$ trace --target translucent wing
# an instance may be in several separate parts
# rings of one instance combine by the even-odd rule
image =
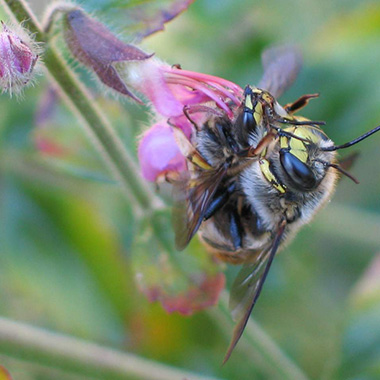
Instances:
[[[290,87],[296,78],[302,66],[302,58],[301,54],[297,48],[293,46],[286,45],[282,46],[274,47],[264,51],[262,55],[262,62],[264,69],[264,74],[258,86],[260,88],[268,91],[276,98],[280,97],[286,89]]]
[[[339,159],[339,165],[342,169],[346,170],[350,170],[352,168],[359,156],[359,154],[358,152],[354,152],[344,157]]]
[[[223,364],[228,360],[233,350],[241,337],[253,308],[260,294],[267,275],[279,246],[286,225],[284,221],[280,226],[271,245],[263,251],[255,263],[245,265],[239,273],[233,284],[230,299],[230,307],[233,318],[237,323],[233,331],[233,335],[231,341],[224,359]]]
[[[174,191],[178,194],[174,194],[174,198],[178,200],[174,203],[172,221],[176,237],[175,241],[177,250],[183,250],[188,244],[199,228],[203,220],[215,193],[228,170],[229,164],[223,164],[218,169],[214,169],[201,171],[195,179],[191,178],[186,179],[181,182],[174,185]]]

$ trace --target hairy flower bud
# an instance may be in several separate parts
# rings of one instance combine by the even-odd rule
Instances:
[[[3,91],[18,92],[31,81],[33,70],[38,59],[38,48],[35,43],[31,40],[27,33],[19,27],[14,28],[6,26],[1,20],[0,33],[0,85]]]
[[[149,58],[153,55],[146,53],[132,45],[124,43],[108,30],[104,25],[90,17],[84,12],[78,8],[70,11],[65,14],[65,40],[72,54],[83,64],[94,71],[103,84],[122,94],[130,97],[139,102],[141,102],[134,94],[130,92],[114,66],[115,63],[131,61],[141,61]]]

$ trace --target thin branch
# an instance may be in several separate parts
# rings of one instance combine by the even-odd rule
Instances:
[[[218,380],[215,378],[198,375],[179,369],[168,366],[130,354],[124,353],[89,342],[36,328],[23,323],[16,322],[0,317],[0,354],[6,355],[23,360],[31,361],[46,366],[53,366],[62,370],[102,379],[116,380],[129,379],[133,377],[143,380],[180,380],[184,379],[193,380]]]

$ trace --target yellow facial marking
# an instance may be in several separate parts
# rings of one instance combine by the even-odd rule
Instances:
[[[262,105],[260,102],[258,102],[255,108],[254,113],[254,118],[256,122],[256,123],[258,126],[261,122],[263,114],[263,110]]]
[[[307,148],[308,142],[303,141],[296,138],[282,136],[280,139],[280,148],[287,149],[303,163],[307,163],[308,157],[308,152]],[[291,133],[296,136],[306,140],[310,141],[310,143],[317,143],[320,139],[312,130],[320,131],[316,128],[311,126],[299,126],[295,127],[286,128],[285,131]]]
[[[312,130],[318,130],[317,128],[310,126],[301,126],[297,128],[292,128],[296,130],[293,132],[295,135],[308,140],[314,143],[316,143],[320,140],[318,136],[312,132],[314,131]]]
[[[256,94],[261,94],[263,91],[255,87],[251,87],[252,92]]]
[[[264,176],[273,187],[281,193],[283,194],[287,191],[285,186],[280,184],[275,177],[270,169],[269,161],[265,159],[261,158],[259,161],[260,167],[262,172]]]
[[[291,137],[289,145],[290,147],[290,152],[295,156],[301,161],[306,164],[308,157],[308,153],[304,142]]]
[[[247,96],[245,99],[245,107],[246,107],[251,110],[253,110],[253,106],[252,101],[250,96]]]

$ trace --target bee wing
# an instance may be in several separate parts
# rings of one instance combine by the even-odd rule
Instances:
[[[245,265],[239,273],[233,284],[230,299],[230,307],[233,318],[237,323],[234,328],[232,338],[223,362],[223,364],[228,360],[233,350],[241,337],[253,308],[261,292],[264,283],[278,248],[285,229],[285,222],[281,222],[274,239],[271,245],[265,249],[263,251],[256,262]]]
[[[262,62],[264,70],[264,74],[258,86],[260,88],[268,91],[276,98],[280,97],[286,89],[290,87],[296,78],[302,66],[302,57],[300,52],[295,46],[284,45],[286,46],[278,46],[265,50],[262,56]]]
[[[356,161],[359,156],[359,152],[354,152],[344,157],[339,159],[339,165],[342,169],[346,170],[350,170],[352,168]]]
[[[176,237],[175,242],[177,250],[183,250],[188,244],[199,228],[204,218],[205,214],[212,199],[222,180],[227,172],[229,165],[223,164],[217,169],[213,169],[201,171],[198,176],[194,179],[190,177],[174,185],[174,196],[177,200],[174,205],[172,221]]]

